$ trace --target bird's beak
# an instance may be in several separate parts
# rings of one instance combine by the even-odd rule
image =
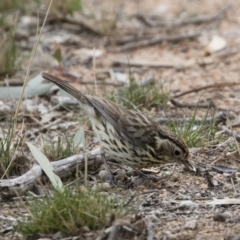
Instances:
[[[187,159],[186,159],[182,161],[182,165],[183,164],[190,170],[196,172],[196,168],[195,168],[194,164]]]

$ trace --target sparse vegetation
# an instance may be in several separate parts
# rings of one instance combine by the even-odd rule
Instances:
[[[53,1],[50,11],[50,15],[52,14],[60,16],[64,16],[67,14],[71,14],[76,11],[81,11],[82,9],[82,1],[80,0],[62,0],[58,1]],[[49,3],[49,1],[44,0],[42,1],[36,0],[36,2],[43,4],[44,3],[47,7]]]
[[[234,239],[238,237],[238,195],[240,191],[238,178],[239,152],[239,139],[234,139],[240,131],[238,65],[239,52],[238,45],[239,39],[237,25],[239,18],[237,9],[238,1],[233,0],[229,6],[223,1],[201,1],[201,8],[197,1],[162,2],[156,1],[110,1],[54,0],[36,54],[32,67],[26,71],[28,65],[31,47],[42,25],[50,0],[0,0],[0,89],[0,113],[1,117],[0,134],[0,199],[2,203],[0,223],[0,239],[66,238],[97,239],[123,239],[168,238],[183,239]],[[100,151],[87,162],[88,150],[99,147],[98,143],[91,130],[91,122],[74,103],[68,113],[54,114],[62,110],[61,103],[68,104],[62,96],[55,96],[55,90],[38,76],[35,87],[42,90],[20,107],[18,116],[14,119],[16,126],[5,116],[15,109],[14,104],[9,104],[10,98],[3,98],[7,93],[5,85],[9,84],[12,89],[21,89],[24,72],[30,72],[25,82],[42,71],[46,71],[63,78],[83,90],[89,87],[91,93],[102,95],[103,88],[101,84],[105,81],[107,94],[114,86],[112,71],[124,77],[126,72],[126,62],[117,60],[130,57],[135,60],[131,63],[136,79],[146,79],[150,75],[155,77],[160,75],[165,79],[171,79],[173,92],[168,91],[164,83],[159,79],[149,85],[140,85],[130,73],[130,84],[115,90],[112,100],[131,109],[143,111],[145,115],[155,118],[154,112],[159,112],[165,123],[164,113],[178,119],[170,119],[166,125],[185,140],[189,148],[198,147],[190,154],[189,159],[197,169],[195,173],[188,171],[180,164],[164,164],[148,169],[142,169],[145,175],[153,174],[158,178],[158,182],[140,178],[127,167],[116,164],[112,158],[109,162],[111,170],[117,183],[114,187],[109,184],[109,175],[100,161]],[[54,184],[51,177],[47,171],[39,177],[34,170],[41,172],[40,167],[44,169],[39,160],[47,160],[38,152],[25,147],[25,141],[45,153],[50,160],[56,160],[78,153],[81,145],[85,151],[84,158],[77,162],[76,167],[71,167],[65,179],[72,188],[64,189],[63,185]],[[201,95],[202,103],[210,100],[216,108],[216,115],[220,112],[229,113],[229,119],[222,121],[216,127],[212,110],[187,108],[183,115],[180,107],[167,105],[171,95],[178,96],[179,103],[195,103]],[[76,132],[75,122],[89,131],[86,145],[64,135]],[[187,198],[192,201],[192,211],[181,206]],[[59,172],[48,161],[45,168],[54,174]],[[125,204],[121,201],[129,190],[130,195]],[[29,185],[29,172],[35,177]],[[83,183],[91,189],[78,189]],[[56,132],[55,123],[64,128]],[[53,122],[54,126],[47,123],[56,119],[61,121]],[[207,51],[210,45],[215,47],[211,52]],[[59,62],[58,68],[52,56]],[[57,102],[53,107],[50,99]],[[85,162],[85,176],[82,171]],[[94,83],[99,84],[98,88],[94,88]],[[212,41],[216,36],[220,41]],[[45,176],[49,177],[49,181],[45,181]],[[93,58],[92,49],[96,50]],[[54,186],[61,191],[53,190]],[[42,179],[43,185],[38,187]],[[8,82],[1,81],[4,77]],[[96,157],[93,165],[91,161]],[[45,196],[41,195],[43,189]]]
[[[1,51],[0,54],[0,76],[11,75],[16,69],[16,65],[17,57],[19,57],[19,51],[17,51],[15,40],[15,30],[18,20],[20,11],[15,11],[18,9],[25,9],[26,7],[33,6],[37,4],[39,5],[44,3],[43,1],[33,0],[11,0],[9,1],[0,1],[0,47]],[[65,15],[69,13],[71,14],[75,11],[82,10],[82,4],[81,0],[62,0],[60,1],[53,1],[53,4],[51,8],[51,14],[58,14]],[[49,3],[49,1],[46,1],[46,7]]]
[[[13,165],[12,164],[15,152],[16,152],[19,145],[19,141],[15,139],[18,137],[15,135],[12,121],[9,121],[9,124],[8,129],[7,127],[5,131],[2,127],[0,130],[0,178],[7,176],[7,177],[11,176],[12,168]]]
[[[51,136],[47,139],[43,139],[43,150],[44,154],[48,157],[49,160],[54,160],[63,158],[68,157],[78,152],[80,148],[84,146],[84,138],[85,140],[84,132],[81,128],[80,130],[76,132],[75,136],[71,137],[63,136],[59,136],[57,137],[57,141],[53,141],[51,137]]]
[[[62,12],[62,14],[72,13],[75,11],[81,10],[82,8],[82,1],[80,0],[61,0],[57,1],[53,1],[52,8],[51,12]],[[48,5],[49,3],[49,1],[41,0],[11,0],[9,1],[1,1],[0,4],[0,11],[6,11],[11,9],[22,8],[24,9],[25,8],[30,5],[30,6],[34,4],[43,4]]]
[[[74,144],[73,139],[71,139],[66,136],[58,136],[57,139],[57,141],[52,141],[52,139],[47,139],[43,140],[43,152],[48,158],[51,161],[64,158],[75,154],[78,152],[79,148],[79,146],[74,146]]]
[[[0,22],[0,50],[1,48],[0,57],[0,75],[12,74],[16,69],[17,50],[15,42],[15,31],[14,27],[9,29],[5,29],[5,24],[3,20],[1,21]]]
[[[51,196],[46,196],[45,198],[29,203],[28,209],[30,216],[28,220],[19,222],[19,230],[25,237],[35,233],[54,233],[59,231],[67,235],[72,235],[80,233],[86,228],[93,230],[108,226],[113,214],[117,217],[123,214],[121,208],[114,209],[114,201],[105,195],[100,193],[86,190],[78,190],[76,191],[67,189],[63,192],[56,192]]]
[[[126,106],[128,108],[133,109],[131,108],[138,109],[144,109],[142,108],[151,109],[152,107],[156,107],[160,105],[164,105],[168,102],[170,92],[165,89],[164,88],[164,84],[158,84],[158,86],[155,82],[145,85],[140,85],[133,79],[135,78],[130,78],[130,84],[129,86],[120,88],[111,98],[111,99],[119,104]]]
[[[10,0],[8,1],[0,1],[0,12],[6,11],[7,10],[14,9],[20,7],[22,7],[28,2],[30,1],[22,0]]]
[[[221,136],[216,137],[215,132],[216,134],[216,126],[214,121],[214,117],[211,119],[213,119],[210,123],[210,124],[205,122],[209,114],[209,112],[207,112],[203,118],[201,123],[199,124],[195,124],[196,115],[197,113],[197,109],[195,109],[195,111],[190,120],[191,121],[186,121],[182,124],[181,125],[177,125],[174,121],[169,120],[168,125],[169,129],[176,133],[184,139],[188,146],[189,147],[198,147],[207,145],[211,144],[215,144],[219,142],[219,137]]]

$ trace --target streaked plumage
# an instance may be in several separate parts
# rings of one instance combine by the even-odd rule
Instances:
[[[99,138],[103,151],[109,155],[113,159],[123,164],[136,168],[149,167],[171,162],[180,162],[190,169],[194,169],[188,160],[189,151],[186,144],[179,136],[160,125],[151,119],[138,112],[128,109],[109,100],[81,93],[80,91],[61,79],[47,73],[42,73],[42,76],[46,79],[54,83],[74,97],[79,100],[81,108],[85,111],[92,123],[93,129],[95,133]]]

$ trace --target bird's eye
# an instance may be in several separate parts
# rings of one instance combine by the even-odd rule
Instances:
[[[179,156],[181,154],[180,150],[176,149],[174,151],[175,156]]]

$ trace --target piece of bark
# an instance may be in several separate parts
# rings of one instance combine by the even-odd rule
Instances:
[[[2,199],[8,199],[14,196],[18,196],[31,189],[39,179],[43,176],[43,172],[41,168],[38,164],[34,164],[30,170],[24,174],[18,177],[11,179],[6,179],[0,180],[0,195]],[[54,173],[58,175],[60,178],[68,176],[76,169],[76,165],[79,164],[79,168],[84,167],[85,155],[84,153],[80,154],[74,155],[73,156],[63,159],[57,161],[51,162],[54,169]],[[88,153],[88,166],[89,166],[101,161],[100,149],[95,149]]]

